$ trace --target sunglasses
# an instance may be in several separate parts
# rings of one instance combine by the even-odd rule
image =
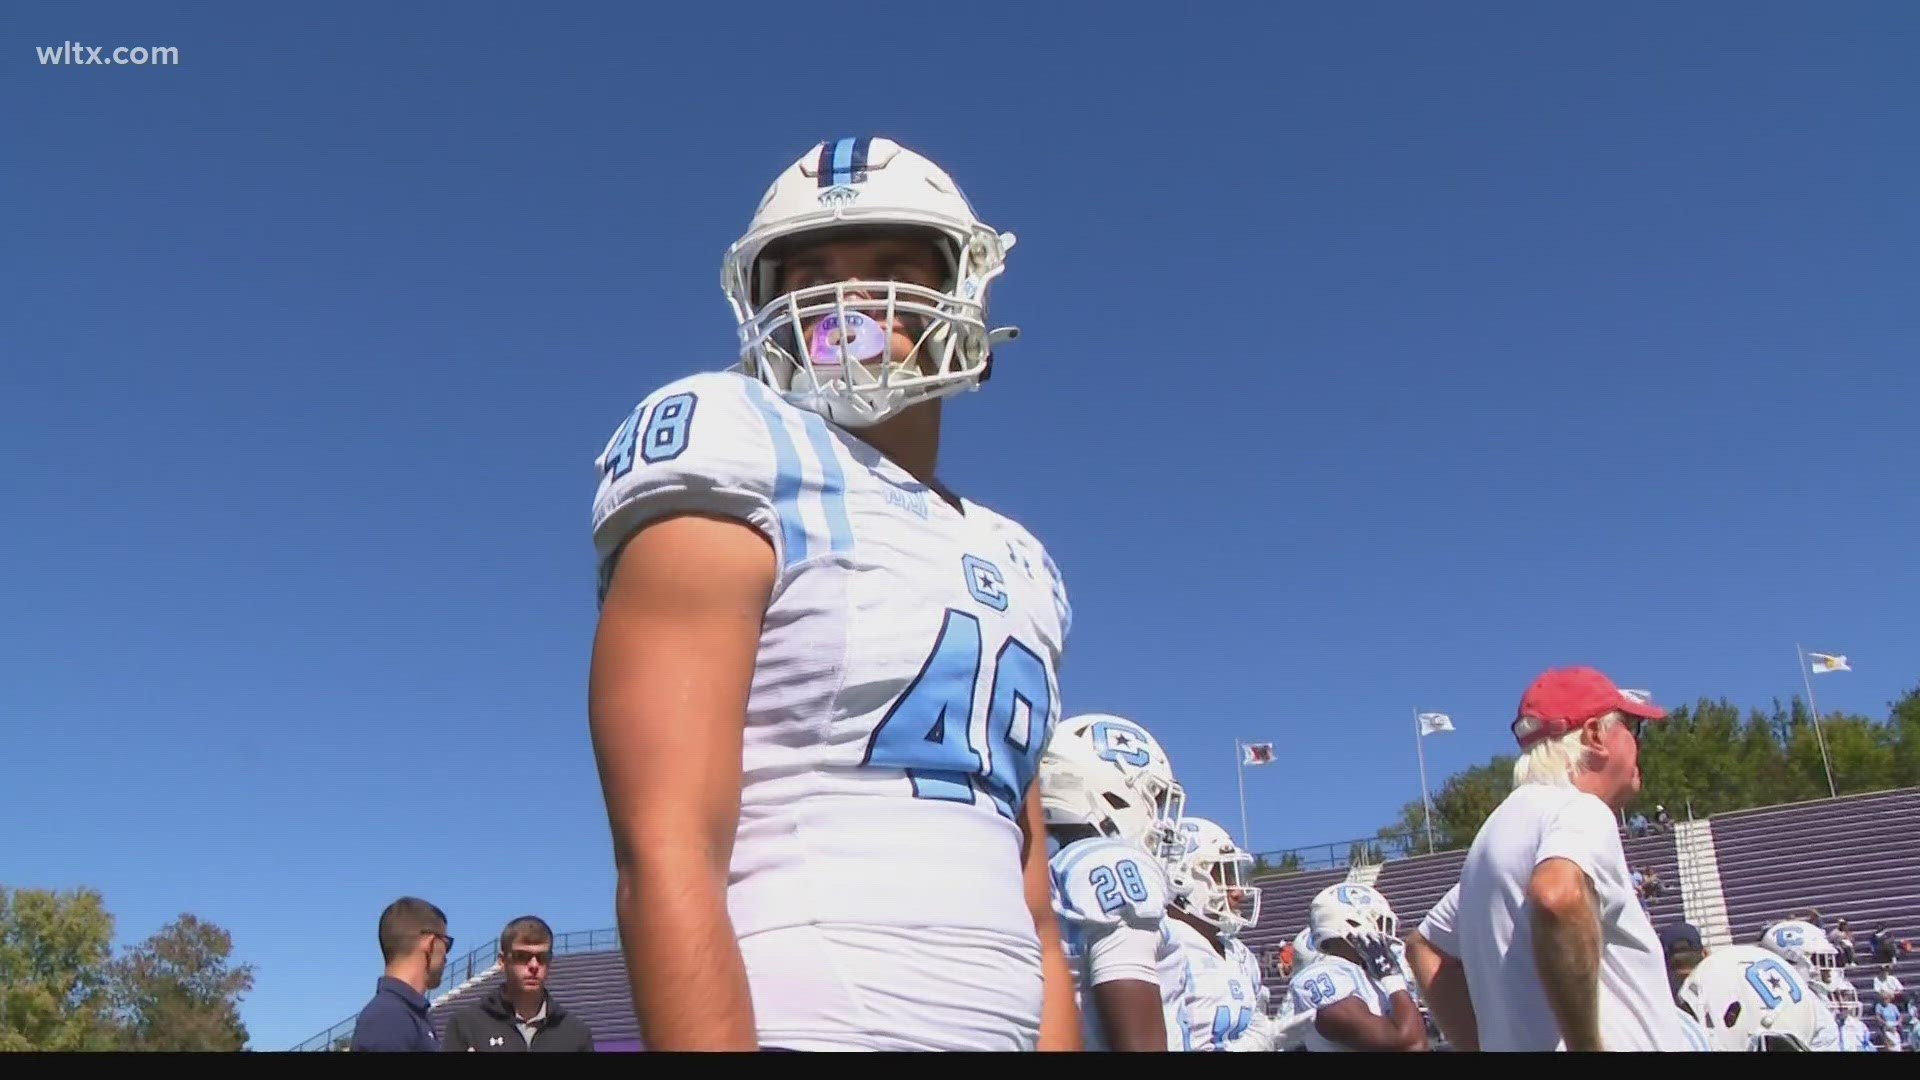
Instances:
[[[537,961],[544,966],[551,963],[551,952],[547,950],[530,950],[517,948],[508,953],[510,962],[521,965],[528,965]]]

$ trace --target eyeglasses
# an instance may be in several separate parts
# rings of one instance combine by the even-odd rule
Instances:
[[[424,935],[430,936],[445,942],[446,950],[450,953],[453,948],[455,940],[452,936],[443,933],[431,931],[420,931]]]

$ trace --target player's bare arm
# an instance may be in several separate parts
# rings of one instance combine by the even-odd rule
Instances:
[[[1121,978],[1093,986],[1092,995],[1109,1047],[1116,1052],[1167,1052],[1169,1044],[1166,1031],[1161,990],[1159,984]]]
[[[743,727],[763,616],[775,579],[774,553],[766,538],[739,522],[683,515],[640,530],[622,553],[604,599],[592,654],[589,691],[590,728],[606,804],[617,872],[616,911],[636,1014],[646,1046],[658,1050],[752,1050],[758,1047],[748,983],[727,908],[728,871],[740,802]]]
[[[1537,968],[1550,1006],[1557,1020],[1568,1052],[1603,1050],[1599,1029],[1599,970],[1601,942],[1598,901],[1592,882],[1574,861],[1552,857],[1536,866],[1528,891]]]
[[[1452,1047],[1459,1052],[1478,1052],[1477,1022],[1463,966],[1458,959],[1440,949],[1415,930],[1404,939],[1406,958],[1424,1000],[1440,1030]]]
[[[1051,876],[1047,858],[1045,820],[1037,782],[1030,787],[1022,814],[1022,853],[1025,893],[1042,951],[1043,977],[1043,1005],[1037,1050],[1042,1051],[1081,1051],[1080,1018],[1075,1005],[1072,973],[1065,956],[1058,921],[1052,905]]]
[[[1350,996],[1318,1009],[1313,1023],[1321,1035],[1342,1046],[1376,1052],[1409,1051],[1424,1051],[1429,1048],[1424,1022],[1410,995],[1403,988],[1388,998],[1389,1016],[1375,1015],[1360,997]]]

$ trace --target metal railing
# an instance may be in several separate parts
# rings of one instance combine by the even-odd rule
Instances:
[[[1401,837],[1376,835],[1314,845],[1256,853],[1252,878],[1256,880],[1268,880],[1290,874],[1348,868],[1361,865],[1369,865],[1426,854],[1424,840],[1416,841]]]
[[[431,999],[435,1007],[462,987],[489,974],[498,962],[498,941],[489,941],[448,962],[443,972],[440,992]],[[573,953],[617,950],[621,944],[617,928],[557,933],[552,952],[557,956]],[[346,1051],[350,1045],[358,1013],[291,1048],[295,1052]]]

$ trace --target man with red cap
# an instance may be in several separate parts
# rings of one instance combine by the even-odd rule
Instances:
[[[1458,885],[1420,928],[1422,988],[1469,999],[1430,1004],[1473,1025],[1480,1051],[1689,1051],[1691,1046],[1679,1024],[1669,989],[1663,946],[1633,888],[1615,815],[1639,792],[1638,743],[1643,723],[1665,719],[1666,711],[1624,691],[1594,668],[1574,667],[1547,671],[1526,690],[1512,727],[1522,753],[1514,768],[1514,790],[1484,823],[1468,853]],[[1433,964],[1457,962],[1465,980],[1431,980]]]

